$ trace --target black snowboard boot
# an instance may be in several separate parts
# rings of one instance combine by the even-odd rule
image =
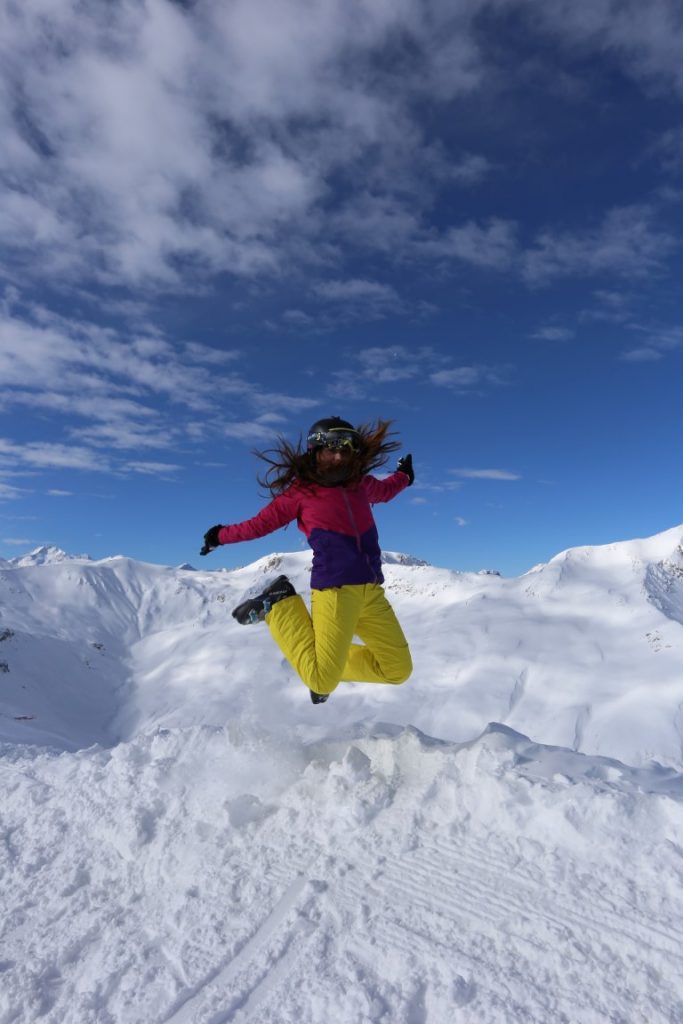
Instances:
[[[327,701],[330,695],[331,694],[320,694],[312,690],[309,690],[311,700],[313,704],[321,704]]]
[[[266,615],[275,603],[288,597],[295,596],[296,592],[294,587],[285,575],[281,575],[276,579],[257,597],[246,600],[233,610],[232,615],[240,624],[246,625],[263,621]]]

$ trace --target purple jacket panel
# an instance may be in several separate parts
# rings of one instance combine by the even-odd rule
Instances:
[[[323,589],[354,584],[376,583],[381,584],[384,580],[381,567],[381,554],[377,530],[375,526],[357,537],[319,529],[313,530],[308,539],[314,553],[311,580],[311,589]]]

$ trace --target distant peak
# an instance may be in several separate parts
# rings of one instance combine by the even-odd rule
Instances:
[[[69,554],[57,546],[51,545],[42,545],[37,547],[27,554],[9,560],[9,564],[18,567],[26,567],[58,563],[75,559],[90,560],[90,556],[86,554],[74,555]]]
[[[382,559],[385,564],[392,564],[410,566],[429,566],[430,563],[411,555],[397,552],[382,551]]]

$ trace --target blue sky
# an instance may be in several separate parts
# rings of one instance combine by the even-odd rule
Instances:
[[[675,0],[471,0],[457,5],[443,0],[223,0],[120,2],[35,0],[29,5],[6,5],[1,17],[0,366],[0,556],[7,559],[43,542],[97,557],[121,553],[160,563],[200,562],[197,551],[206,527],[249,517],[262,506],[252,449],[268,447],[278,433],[295,439],[319,416],[339,415],[357,422],[391,417],[416,466],[416,486],[376,512],[382,544],[450,567],[520,573],[567,547],[648,535],[683,522],[679,450],[683,324],[681,299],[683,180],[683,11]],[[298,550],[306,543],[293,524],[285,533],[214,554],[212,566],[244,564],[271,550]]]

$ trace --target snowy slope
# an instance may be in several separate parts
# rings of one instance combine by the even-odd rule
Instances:
[[[387,557],[387,588],[413,646],[416,673],[404,687],[341,686],[326,705],[315,708],[261,627],[238,627],[228,613],[244,592],[283,570],[306,595],[310,562],[305,554],[275,555],[233,572],[164,568],[117,557],[94,563],[86,558],[13,559],[0,574],[0,1024],[555,1024],[683,1024],[683,562],[680,527],[651,539],[568,551],[517,579],[440,570],[408,556]]]

